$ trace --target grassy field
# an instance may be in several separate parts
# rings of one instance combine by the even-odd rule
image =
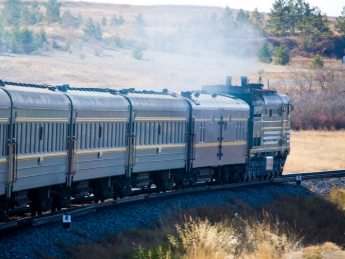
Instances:
[[[345,169],[345,160],[343,159],[345,155],[345,131],[292,131],[291,136],[291,152],[287,160],[284,170],[284,174],[303,172],[308,172],[330,170]]]

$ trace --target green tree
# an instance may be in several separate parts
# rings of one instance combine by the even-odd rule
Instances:
[[[344,6],[340,16],[336,18],[336,26],[335,26],[338,32],[341,34],[345,35],[345,6]]]
[[[267,29],[270,34],[277,35],[285,36],[288,25],[288,9],[284,0],[275,0],[269,14],[269,19],[267,25]]]
[[[318,13],[304,16],[302,23],[297,26],[300,31],[300,39],[302,43],[303,48],[307,51],[312,52],[316,55],[317,52],[322,51],[320,50],[331,43],[329,37],[334,33],[330,30],[329,25],[330,23],[326,15],[322,15],[319,10]]]
[[[136,18],[135,16],[137,24],[142,26],[145,25],[145,22],[141,13],[140,12]]]
[[[324,64],[324,62],[322,58],[318,55],[316,55],[314,59],[312,61],[310,67],[311,69],[315,69],[322,68]]]
[[[265,63],[270,63],[272,62],[272,58],[273,50],[268,46],[267,42],[264,42],[260,47],[258,51],[258,58],[260,62]]]
[[[49,0],[48,3],[45,4],[46,10],[46,19],[48,23],[49,24],[60,21],[60,11],[61,3],[59,3],[55,0]]]
[[[102,20],[102,26],[106,26],[107,25],[107,21],[105,17],[103,17]]]
[[[283,66],[288,64],[289,63],[291,59],[289,51],[284,44],[282,44],[277,48],[275,50],[275,56],[274,63],[277,65],[283,65]]]
[[[262,31],[264,26],[264,18],[263,14],[259,13],[257,8],[256,7],[250,16],[249,21],[257,31]]]
[[[236,21],[238,23],[248,22],[250,17],[249,13],[248,12],[244,12],[243,9],[240,9],[238,13],[237,12]]]
[[[34,37],[33,31],[28,29],[29,28],[25,27],[20,31],[21,50],[26,53],[30,53],[35,50],[35,46]]]
[[[118,19],[117,15],[113,15],[110,21],[110,24],[111,26],[116,25],[122,25],[125,21],[122,15],[121,14],[119,18]]]
[[[38,43],[39,47],[43,47],[44,44],[47,43],[47,38],[46,33],[43,27],[41,27],[41,28],[37,35],[37,45]]]
[[[72,52],[71,49],[71,42],[69,37],[67,37],[65,42],[64,49],[66,52],[71,53]]]
[[[21,32],[18,26],[14,26],[9,36],[10,37],[9,42],[9,46],[13,54],[14,53],[18,53],[20,49],[21,41]]]
[[[71,28],[78,29],[80,24],[79,19],[71,14],[70,10],[66,10],[61,17],[61,19],[60,23],[62,28],[65,29]]]
[[[79,11],[77,18],[78,24],[80,27],[83,23],[83,18],[80,12]]]
[[[83,33],[84,31],[84,39],[87,40],[100,40],[102,39],[103,31],[101,27],[99,22],[95,23],[90,17],[84,24]]]
[[[96,23],[95,34],[95,38],[96,40],[100,40],[102,39],[103,31],[99,22]]]
[[[117,47],[122,48],[124,47],[124,43],[120,36],[117,34],[113,36],[112,37],[110,44],[113,47]]]
[[[219,19],[225,24],[229,24],[233,21],[232,19],[233,13],[227,5],[225,9],[226,10],[224,10],[221,18]]]
[[[137,43],[133,46],[132,51],[132,55],[134,58],[139,60],[142,59],[143,55],[143,50],[142,46],[138,43]]]
[[[21,9],[20,16],[21,16],[20,18],[21,24],[26,25],[30,25],[31,21],[30,20],[30,13],[29,8],[25,5],[23,5]]]
[[[43,13],[40,12],[40,8],[37,1],[36,0],[31,3],[30,13],[30,17],[31,23],[32,25],[37,24],[43,21],[44,15],[43,17]]]
[[[4,2],[4,7],[2,11],[2,20],[5,26],[13,25],[14,26],[19,26],[20,24],[21,16],[22,2],[19,0],[8,0]]]

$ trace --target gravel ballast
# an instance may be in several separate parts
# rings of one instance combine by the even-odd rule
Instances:
[[[226,199],[229,197],[240,199],[244,202],[254,206],[258,206],[262,203],[273,202],[275,194],[292,196],[297,195],[304,197],[317,194],[322,195],[328,194],[332,187],[332,184],[341,188],[345,186],[345,177],[343,178],[334,178],[322,180],[311,180],[302,182],[302,185],[290,184],[282,184],[266,185],[250,187],[243,187],[229,190],[204,192],[152,200],[149,199],[138,203],[127,204],[111,207],[83,216],[72,218],[72,229],[68,231],[62,228],[62,222],[48,224],[35,227],[26,227],[25,229],[4,235],[0,237],[0,258],[39,258],[44,250],[48,256],[63,257],[62,251],[56,243],[63,243],[72,245],[83,240],[94,242],[104,237],[104,233],[109,232],[118,232],[127,228],[149,227],[152,222],[158,220],[164,212],[171,208],[177,207],[182,209],[209,205],[214,206],[231,203]]]

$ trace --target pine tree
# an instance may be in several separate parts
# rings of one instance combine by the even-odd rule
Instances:
[[[281,44],[280,47],[276,48],[275,52],[275,56],[274,63],[277,65],[283,65],[283,66],[289,63],[291,59],[289,51],[284,44]]]
[[[83,23],[83,18],[81,14],[81,12],[79,12],[77,18],[78,23],[78,27],[82,25]]]
[[[110,21],[110,24],[111,26],[116,25],[122,25],[125,21],[122,15],[121,14],[119,18],[118,19],[117,15],[113,15]]]
[[[59,3],[55,0],[49,0],[49,2],[45,4],[46,8],[46,19],[48,23],[49,24],[60,21],[60,11],[61,3]]]
[[[71,13],[70,10],[66,10],[61,17],[61,27],[64,29],[72,28],[77,29],[79,28],[79,23],[78,18],[74,17]]]
[[[244,12],[243,9],[240,9],[238,13],[237,12],[236,21],[238,23],[248,22],[250,17],[249,13],[248,12]]]
[[[21,12],[20,11],[21,21],[20,19],[21,23],[21,24],[26,25],[30,25],[31,21],[30,20],[30,14],[29,9],[26,5],[22,5]]]
[[[275,1],[269,14],[269,18],[267,26],[268,32],[271,34],[285,36],[288,25],[287,20],[287,8],[284,0],[275,0]]]
[[[272,61],[272,55],[273,49],[268,46],[267,42],[264,42],[261,46],[258,51],[258,58],[260,62],[267,63],[271,63]]]
[[[72,52],[71,49],[71,42],[69,37],[67,37],[65,42],[64,49],[66,52],[71,53]]]
[[[336,18],[336,22],[337,21],[335,28],[336,26],[337,32],[339,32],[341,34],[345,35],[345,6],[344,6],[340,16]]]
[[[312,61],[310,67],[311,69],[315,69],[322,68],[324,64],[324,62],[322,58],[318,55],[316,55],[314,59]]]
[[[84,38],[87,40],[93,39],[96,40],[100,40],[102,39],[103,31],[99,22],[98,22],[95,24],[93,20],[90,18],[85,22],[83,30],[84,32]]]
[[[113,47],[116,47],[123,48],[124,46],[123,40],[121,38],[117,33],[114,37],[113,35],[111,41],[110,45]]]
[[[103,17],[102,20],[102,26],[106,26],[107,25],[107,21],[105,17]]]
[[[20,48],[21,40],[21,34],[20,30],[18,26],[14,26],[10,34],[9,46],[13,54],[14,53],[18,53]]]
[[[141,13],[140,12],[136,18],[135,16],[137,24],[142,26],[145,25],[145,22]]]
[[[90,17],[84,24],[83,33],[84,31],[84,38],[87,39],[93,39],[95,34],[96,27],[94,22]]]
[[[45,44],[43,43],[47,43],[47,38],[46,33],[43,27],[42,26],[37,36],[37,42],[40,47],[41,47]]]
[[[327,39],[334,33],[330,30],[329,25],[330,23],[326,15],[322,15],[320,11],[317,12],[319,13],[307,15],[304,16],[303,21],[298,27],[301,33],[300,37],[303,47],[306,51],[310,51],[315,54],[328,45],[331,44],[331,41]]]
[[[121,14],[116,24],[117,25],[122,25],[125,21],[122,15]]]
[[[99,22],[97,22],[96,25],[94,37],[96,40],[100,40],[102,39],[103,31]]]
[[[35,48],[33,31],[28,29],[29,28],[25,27],[20,31],[21,43],[21,48],[23,52],[28,53],[26,54],[33,52]]]
[[[8,0],[4,2],[4,7],[2,11],[2,20],[5,26],[13,25],[14,26],[20,26],[22,3],[20,0]]]
[[[30,6],[30,24],[33,25],[37,24],[43,21],[44,16],[43,15],[40,11],[40,8],[37,1],[36,0],[32,2]]]
[[[137,43],[133,46],[132,51],[132,55],[134,58],[139,60],[142,59],[143,55],[143,49],[139,43]]]
[[[257,31],[262,31],[264,23],[264,19],[263,14],[261,14],[259,13],[257,8],[255,8],[251,15],[249,19],[249,21]]]

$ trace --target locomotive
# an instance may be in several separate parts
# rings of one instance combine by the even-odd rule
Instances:
[[[75,199],[93,196],[95,203],[109,198],[117,199],[131,194],[133,187],[158,192],[191,187],[201,182],[217,184],[245,181],[257,178],[264,179],[282,174],[283,167],[290,150],[290,114],[293,109],[289,97],[270,90],[264,90],[262,84],[249,84],[246,77],[241,77],[241,86],[231,86],[231,77],[227,77],[226,85],[203,86],[201,91],[174,93],[165,89],[161,92],[151,91],[137,91],[133,88],[118,90],[99,88],[73,88],[68,85],[57,86],[25,84],[0,81],[0,214],[2,219],[29,208],[32,215],[40,214],[44,211],[55,211],[67,206]]]

